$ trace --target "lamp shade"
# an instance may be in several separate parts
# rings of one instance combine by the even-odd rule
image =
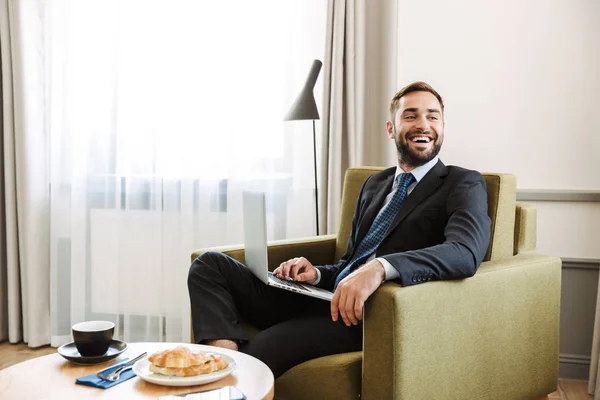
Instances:
[[[322,66],[322,62],[318,60],[314,60],[312,66],[302,90],[287,113],[284,118],[285,121],[300,120],[319,120],[319,115],[314,96],[313,91],[315,84]]]

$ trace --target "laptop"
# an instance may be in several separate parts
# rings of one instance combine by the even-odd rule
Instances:
[[[333,293],[329,291],[307,284],[291,281],[282,280],[274,276],[268,270],[267,247],[266,214],[266,205],[265,196],[264,192],[247,191],[243,191],[243,217],[244,233],[245,255],[246,265],[257,278],[266,284],[272,286],[304,295],[315,297],[327,301],[331,301]]]

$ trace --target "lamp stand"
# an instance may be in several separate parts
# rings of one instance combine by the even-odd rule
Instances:
[[[317,172],[316,149],[316,140],[315,125],[315,121],[313,118],[312,122],[313,126],[313,151],[314,169],[314,173],[315,195],[315,204],[316,226],[316,233],[319,237],[319,224],[318,201],[318,193],[317,176]]]

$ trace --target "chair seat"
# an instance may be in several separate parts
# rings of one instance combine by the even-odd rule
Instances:
[[[292,368],[279,377],[275,382],[275,399],[280,400],[311,399],[356,399],[360,398],[361,389],[362,351],[322,357],[305,362]]]

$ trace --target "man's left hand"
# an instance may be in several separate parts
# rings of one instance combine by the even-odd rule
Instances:
[[[338,312],[347,326],[353,325],[357,325],[358,321],[362,320],[364,303],[368,298],[383,282],[385,278],[385,270],[382,264],[375,259],[359,268],[342,280],[338,285],[331,301],[331,315],[333,321],[338,321]]]

